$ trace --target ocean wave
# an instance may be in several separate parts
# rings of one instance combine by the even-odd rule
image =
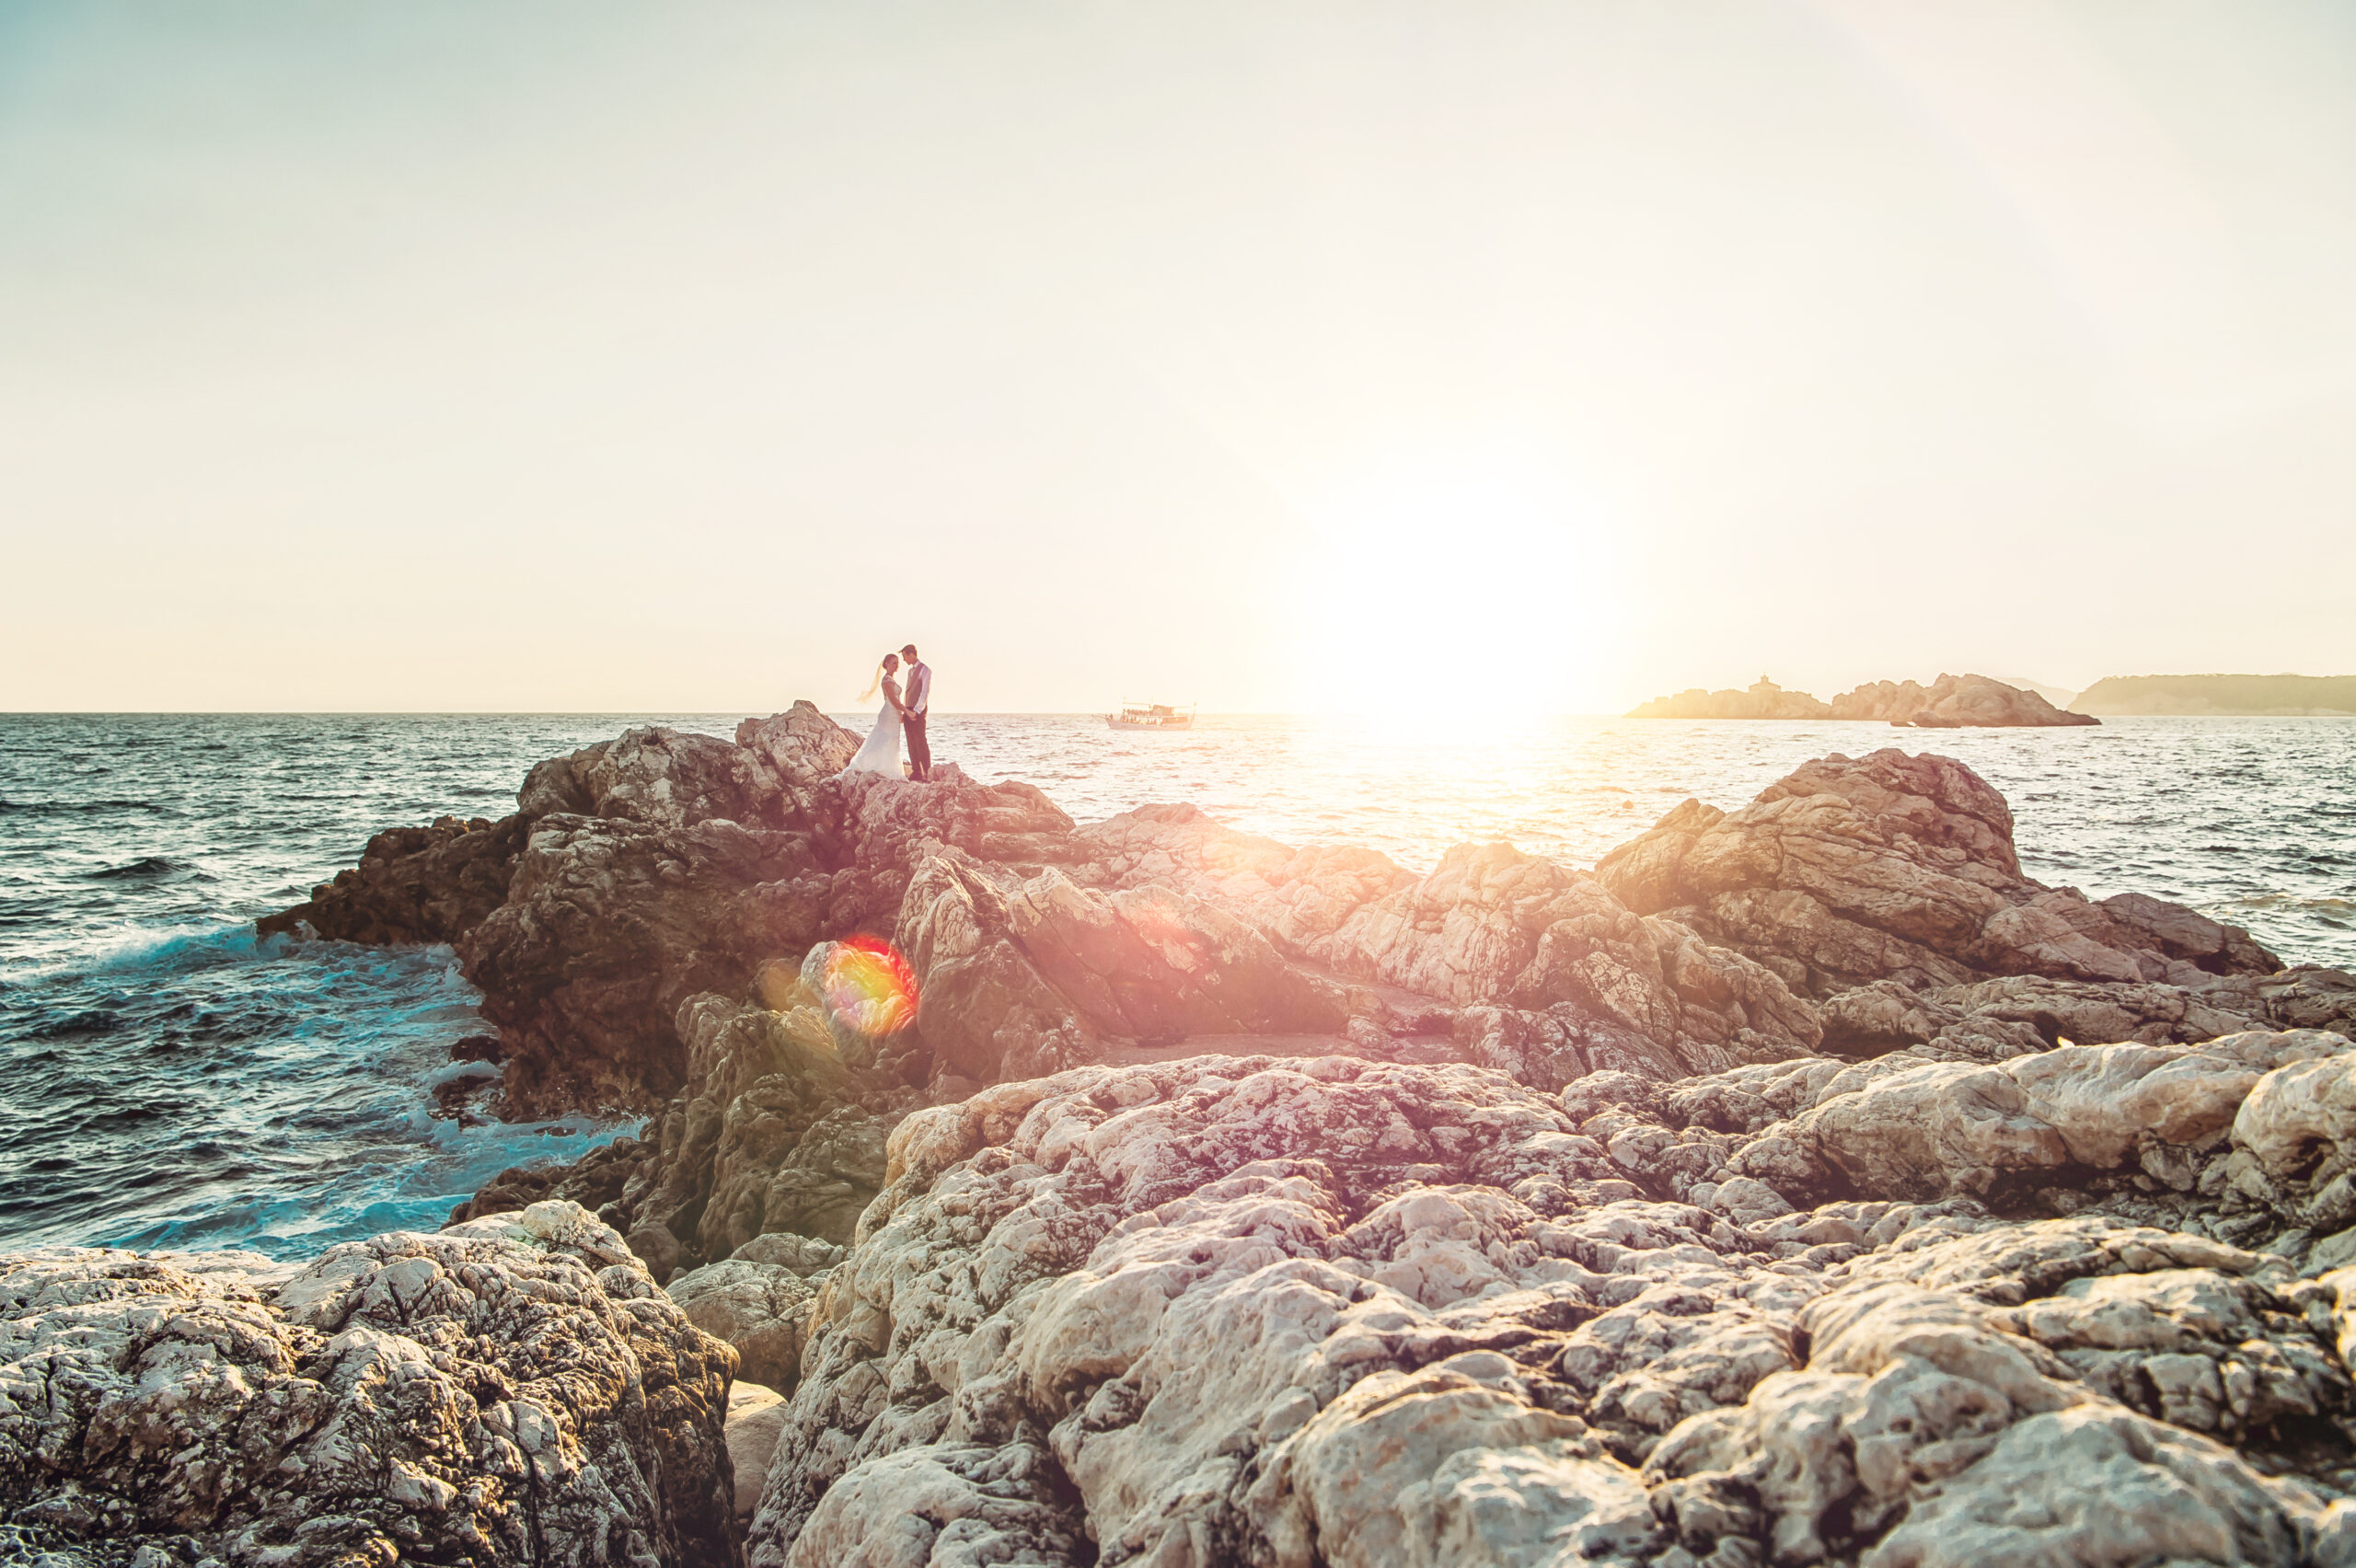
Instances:
[[[2283,893],[2270,893],[2226,900],[2214,906],[2221,909],[2284,911],[2347,915],[2356,915],[2356,899],[2332,896],[2312,896]]]

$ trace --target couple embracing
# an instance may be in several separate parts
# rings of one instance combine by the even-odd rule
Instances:
[[[920,659],[913,642],[895,654],[885,654],[861,701],[872,698],[880,687],[885,701],[867,739],[844,773],[874,773],[895,778],[903,777],[899,758],[901,738],[906,733],[910,763],[907,777],[921,782],[930,780],[931,760],[925,731],[931,672]],[[905,690],[899,677],[905,659],[907,677]]]

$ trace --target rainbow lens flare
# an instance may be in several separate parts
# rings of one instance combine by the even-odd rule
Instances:
[[[918,997],[916,979],[906,959],[889,943],[878,938],[860,936],[825,944],[813,952],[803,974],[812,980],[831,1024],[872,1040],[896,1033],[916,1021]]]

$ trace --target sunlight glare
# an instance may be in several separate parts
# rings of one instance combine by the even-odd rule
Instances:
[[[1614,542],[1591,506],[1581,506],[1560,481],[1527,464],[1494,457],[1394,465],[1310,509],[1312,542],[1299,582],[1310,587],[1297,627],[1302,649],[1294,672],[1300,710],[1333,714],[1438,710],[1461,714],[1557,713],[1573,709],[1597,684],[1597,664],[1610,645],[1621,578]]]

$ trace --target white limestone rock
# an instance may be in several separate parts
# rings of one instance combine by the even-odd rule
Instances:
[[[724,1564],[736,1559],[721,1413],[733,1357],[664,1300],[614,1232],[571,1203],[548,1203],[436,1235],[395,1234],[334,1247],[299,1273],[242,1258],[63,1251],[0,1258],[0,1505],[77,1536],[183,1536],[227,1564],[342,1568],[409,1558],[497,1564]]]

